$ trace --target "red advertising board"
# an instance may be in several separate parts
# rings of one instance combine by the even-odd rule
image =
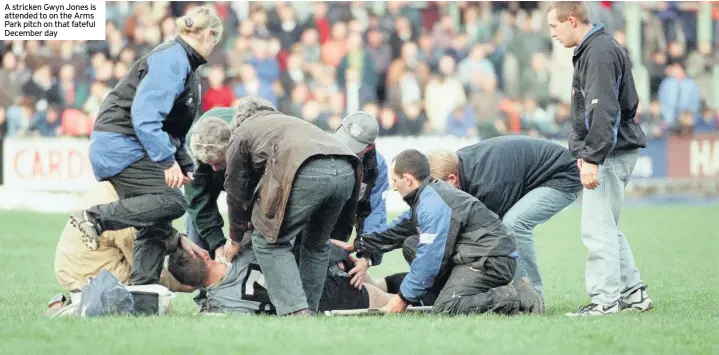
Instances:
[[[667,154],[668,158],[668,176],[671,178],[719,178],[719,135],[715,134],[696,134],[690,137],[678,137],[674,136],[669,138]]]

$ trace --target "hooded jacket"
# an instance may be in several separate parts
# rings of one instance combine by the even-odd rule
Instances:
[[[584,160],[590,163],[599,165],[603,163],[612,151],[626,150],[646,147],[646,139],[638,123],[634,118],[637,110],[638,98],[628,57],[623,49],[611,35],[605,32],[603,24],[595,24],[575,50],[573,57],[574,71],[572,88],[571,113],[573,120],[573,131],[569,140],[569,147],[574,158]]]

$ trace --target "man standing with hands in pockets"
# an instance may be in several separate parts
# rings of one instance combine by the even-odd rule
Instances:
[[[569,148],[577,161],[584,190],[583,196],[581,224],[583,242],[589,252],[586,267],[586,287],[591,300],[589,304],[568,315],[576,316],[613,314],[622,311],[645,311],[654,307],[635,265],[631,249],[624,235],[619,229],[620,214],[624,197],[624,191],[639,156],[639,149],[646,147],[646,139],[639,125],[634,119],[638,104],[638,99],[629,60],[622,48],[609,33],[605,32],[603,24],[591,24],[586,5],[582,2],[554,2],[549,6],[548,21],[552,37],[568,48],[576,47],[572,58],[574,66],[571,113],[573,118],[573,131],[569,140]]]

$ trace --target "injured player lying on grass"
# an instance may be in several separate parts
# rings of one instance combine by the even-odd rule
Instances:
[[[200,302],[200,314],[220,314],[224,313],[245,314],[274,315],[275,311],[265,286],[264,276],[258,264],[252,247],[248,245],[243,247],[232,263],[194,258],[183,250],[179,249],[169,257],[168,271],[183,284],[204,289],[208,297]],[[364,283],[359,289],[352,285],[350,276],[347,271],[353,269],[353,258],[344,250],[332,245],[330,251],[330,261],[324,288],[319,307],[319,311],[380,308],[386,305],[392,295],[385,292],[374,285],[374,281],[367,275]]]

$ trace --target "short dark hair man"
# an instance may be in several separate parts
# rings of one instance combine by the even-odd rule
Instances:
[[[586,267],[586,287],[592,302],[569,316],[615,314],[620,311],[643,311],[651,309],[653,305],[635,265],[631,250],[625,237],[618,227],[625,189],[639,156],[639,149],[646,147],[646,140],[641,128],[635,119],[638,103],[638,98],[632,75],[629,59],[623,49],[611,35],[605,32],[603,24],[591,24],[585,2],[554,2],[549,6],[548,21],[552,37],[566,47],[576,47],[573,54],[574,72],[572,90],[572,103],[573,131],[569,140],[569,147],[580,168],[581,181],[585,188],[583,193],[581,229],[583,242],[589,251]]]
[[[428,158],[417,150],[405,150],[396,156],[390,167],[390,179],[394,189],[402,195],[410,210],[391,223],[387,230],[359,236],[349,249],[361,252],[385,252],[402,247],[409,237],[417,239],[416,255],[411,262],[409,272],[402,280],[397,296],[393,297],[385,308],[388,313],[402,312],[408,305],[422,302],[428,294],[437,294],[433,307],[433,313],[466,314],[493,312],[512,314],[523,312],[540,313],[544,310],[543,301],[525,278],[513,284],[517,256],[515,242],[497,216],[474,197],[453,187],[445,182],[431,178]]]

